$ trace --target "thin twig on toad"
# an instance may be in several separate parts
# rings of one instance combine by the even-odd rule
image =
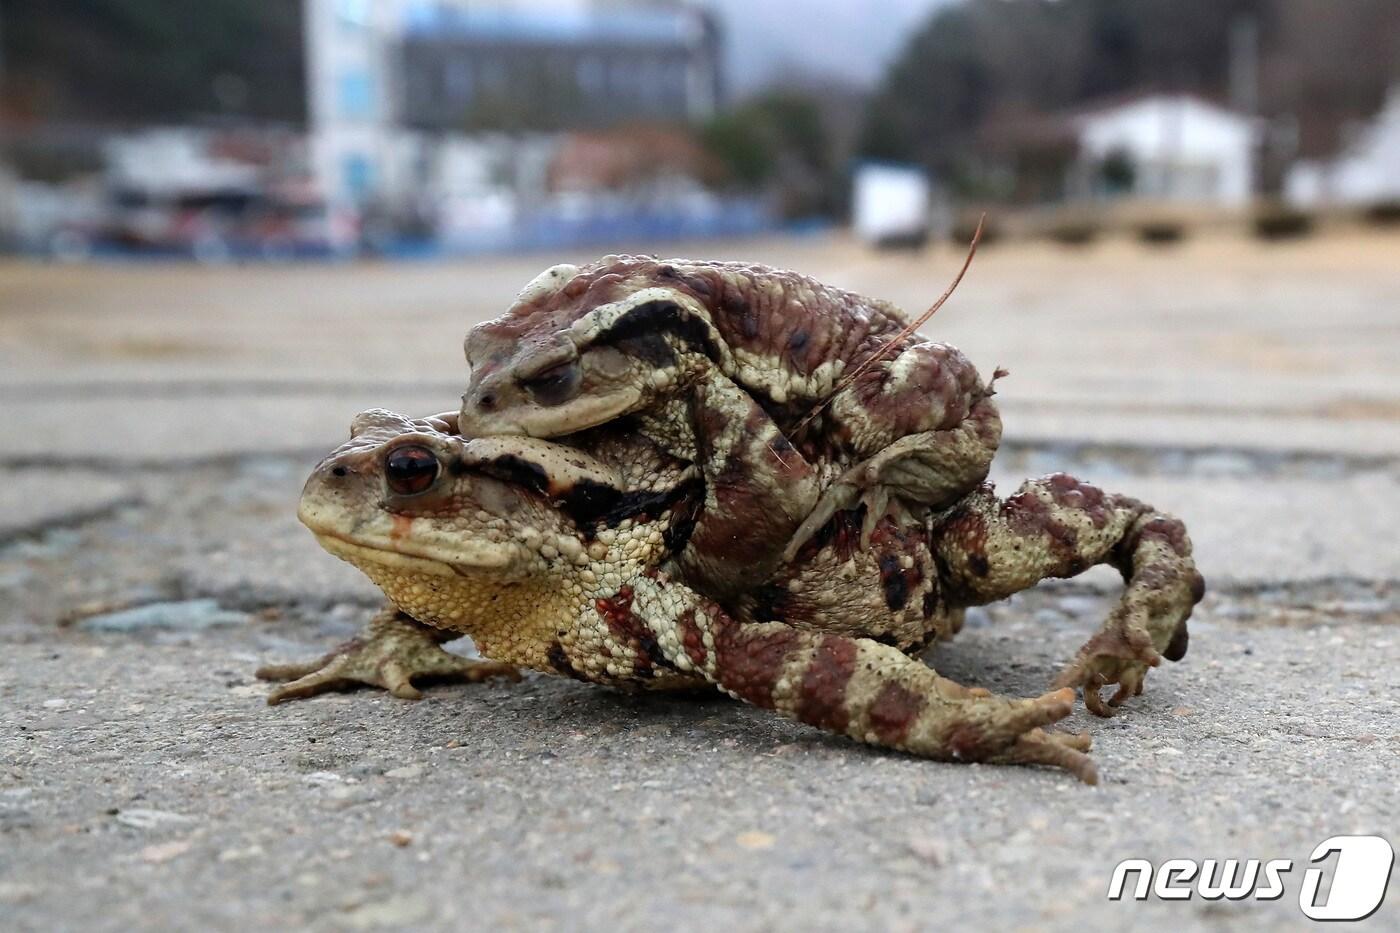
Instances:
[[[894,346],[921,327],[938,311],[954,292],[968,270],[975,255],[982,234],[986,216],[985,211],[980,217],[964,262],[956,277],[942,295],[922,314],[903,328],[893,337],[841,379],[835,386],[804,418],[792,431],[794,438],[829,405],[836,395],[851,385],[860,374],[882,358]]]

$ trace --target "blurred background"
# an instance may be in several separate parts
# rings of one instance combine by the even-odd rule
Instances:
[[[200,259],[452,255],[809,230],[852,223],[867,242],[915,246],[930,234],[968,236],[965,211],[992,210],[994,232],[1080,242],[1113,230],[1160,242],[1245,214],[1263,235],[1299,235],[1326,212],[1353,211],[1382,223],[1400,218],[1400,2],[1381,0],[874,0],[868,3],[718,0],[206,0],[81,0],[60,4],[5,0],[0,9],[0,242],[10,251],[63,258],[162,254]]]
[[[1121,927],[1126,907],[1143,929],[1296,924],[1293,903],[1110,904],[1102,894],[1115,860],[1140,856],[1306,857],[1323,837],[1397,826],[1400,679],[1400,0],[540,0],[0,0],[0,839],[0,916],[24,929],[309,926],[332,928],[917,928],[930,917],[969,930]],[[558,678],[451,690],[419,705],[359,694],[264,710],[258,664],[317,653],[358,629],[379,599],[362,574],[323,553],[294,517],[300,484],[363,408],[420,414],[455,409],[467,378],[460,341],[545,267],[623,250],[781,265],[918,312],[949,285],[983,212],[987,229],[966,280],[922,332],[957,345],[996,386],[1006,432],[991,475],[1006,496],[1026,477],[1061,469],[1182,517],[1209,589],[1191,620],[1191,656],[1153,673],[1131,713],[1106,724],[1081,715],[1106,781],[1092,802],[1051,776],[954,767],[859,751],[735,705],[628,699]],[[949,677],[1019,696],[1039,694],[1117,598],[1117,575],[1103,567],[968,614],[966,630],[933,659]]]
[[[950,282],[980,216],[987,224],[972,276],[926,331],[961,346],[985,373],[1003,364],[1009,442],[1400,453],[1400,331],[1400,0],[689,0],[203,0],[75,0],[64,4],[0,1],[0,244],[0,389],[15,427],[3,442],[23,464],[58,447],[122,461],[326,449],[355,410],[376,405],[421,412],[453,408],[464,378],[459,340],[470,325],[496,315],[543,266],[624,250],[767,262],[920,310]]]

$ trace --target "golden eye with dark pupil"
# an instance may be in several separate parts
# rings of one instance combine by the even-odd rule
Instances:
[[[403,495],[411,495],[423,492],[432,486],[439,473],[439,464],[435,455],[425,447],[414,445],[406,445],[393,450],[385,460],[385,476],[387,484],[393,492]]]
[[[535,402],[547,406],[559,405],[573,398],[576,393],[580,379],[580,369],[573,361],[558,364],[522,381],[522,385],[527,389]]]

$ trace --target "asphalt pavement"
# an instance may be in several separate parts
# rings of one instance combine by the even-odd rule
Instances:
[[[1067,726],[1092,732],[1102,785],[1090,789],[1052,771],[938,764],[854,745],[721,698],[633,697],[536,674],[517,684],[438,687],[417,704],[366,691],[268,707],[252,669],[267,661],[315,654],[353,632],[375,606],[375,592],[356,571],[321,552],[293,515],[301,480],[361,409],[379,405],[417,414],[454,408],[464,380],[460,341],[468,325],[496,313],[546,263],[577,257],[511,257],[450,264],[238,267],[0,265],[0,930],[621,928],[838,929],[1275,929],[1306,926],[1297,898],[1313,847],[1335,834],[1381,834],[1400,847],[1400,264],[1400,236],[1343,232],[1297,243],[1262,245],[1216,236],[1161,249],[1111,242],[1080,249],[993,243],[925,332],[957,344],[987,373],[997,366],[1007,440],[993,473],[1000,489],[1059,468],[1172,511],[1186,521],[1210,590],[1193,618],[1187,659],[1151,672],[1146,692],[1111,721],[1077,712]],[[1038,694],[1107,612],[1118,582],[1102,569],[973,613],[962,635],[927,656],[947,676],[1007,693]],[[919,255],[876,256],[838,238],[694,246],[677,252],[775,262],[915,308],[940,293],[963,256],[950,246]],[[1294,859],[1280,900],[1108,900],[1113,866],[1129,858]],[[1400,925],[1395,876],[1388,901],[1365,925]]]

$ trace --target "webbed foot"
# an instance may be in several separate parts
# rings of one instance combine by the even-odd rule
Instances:
[[[1097,767],[1087,753],[1092,745],[1089,734],[1047,731],[1046,727],[1068,716],[1073,711],[1074,691],[1063,688],[1029,700],[999,697],[979,688],[961,688],[964,692],[961,702],[944,712],[940,729],[943,739],[960,759],[999,764],[1043,765],[1068,771],[1086,784],[1097,784]]]
[[[1127,700],[1142,694],[1147,673],[1150,668],[1159,666],[1162,660],[1179,661],[1185,656],[1189,643],[1188,619],[1203,590],[1200,576],[1190,564],[1172,567],[1172,572],[1139,573],[1130,584],[1122,600],[1104,626],[1081,648],[1072,662],[1055,681],[1055,687],[1083,688],[1086,706],[1098,716],[1109,717]],[[1100,695],[1101,688],[1114,684],[1119,687],[1107,702]]]
[[[1039,727],[1024,734],[1006,751],[989,759],[990,763],[1041,765],[1066,770],[1085,784],[1094,785],[1098,783],[1098,775],[1095,763],[1088,755],[1093,742],[1087,733],[1048,732]]]
[[[1083,646],[1071,663],[1054,682],[1055,687],[1083,688],[1086,707],[1095,714],[1104,717],[1111,717],[1118,706],[1128,699],[1142,694],[1148,669],[1160,665],[1162,657],[1153,644],[1151,635],[1143,625],[1130,623],[1125,613],[1114,619]],[[1099,693],[1102,688],[1116,683],[1119,687],[1111,699],[1105,701]],[[1180,625],[1184,632],[1185,621]]]
[[[441,645],[451,634],[421,624],[393,608],[387,608],[376,615],[363,632],[316,660],[300,663],[272,664],[260,668],[254,673],[259,679],[284,682],[267,696],[269,705],[360,685],[379,686],[399,698],[419,700],[423,695],[414,685],[414,680],[472,682],[498,677],[519,681],[520,675],[516,668],[504,663],[464,658],[446,651]]]

